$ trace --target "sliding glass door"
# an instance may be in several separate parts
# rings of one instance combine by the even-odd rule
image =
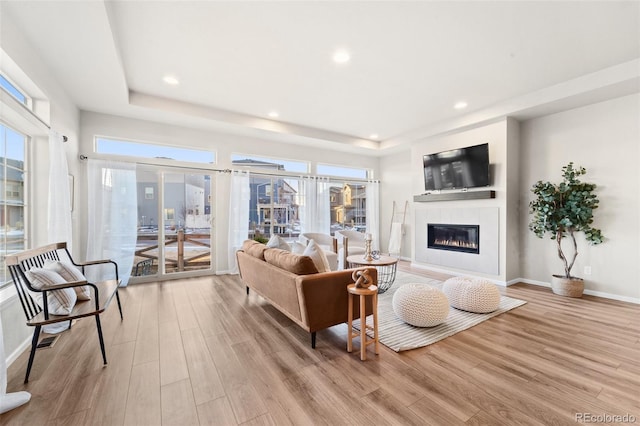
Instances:
[[[173,169],[169,171],[154,166],[138,166],[138,235],[135,260],[132,272],[133,283],[151,277],[159,279],[172,277],[201,275],[212,271],[212,203],[212,175],[195,173],[191,170]]]

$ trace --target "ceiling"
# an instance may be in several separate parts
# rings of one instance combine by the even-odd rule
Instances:
[[[371,153],[424,136],[439,123],[452,122],[492,109],[502,114],[511,112],[497,107],[559,85],[640,58],[640,2],[531,2],[515,1],[477,2],[410,2],[388,1],[361,2],[125,1],[2,1],[0,8],[23,29],[26,37],[79,109],[292,142],[331,144]],[[331,57],[337,48],[348,49],[352,59],[346,64],[335,64]],[[162,82],[166,74],[178,78],[181,84],[172,86]],[[468,102],[466,110],[453,109],[455,102]],[[280,113],[276,120],[267,116],[271,110]],[[536,105],[515,102],[520,109]]]

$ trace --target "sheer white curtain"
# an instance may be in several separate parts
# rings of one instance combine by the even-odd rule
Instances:
[[[367,233],[372,233],[372,250],[381,250],[379,228],[379,213],[380,209],[379,200],[379,181],[369,181],[366,185],[366,207]]]
[[[64,148],[63,136],[51,129],[49,136],[49,180],[48,203],[48,239],[50,243],[63,242],[67,242],[67,245],[71,252],[72,240],[71,199],[68,166],[67,160]]]
[[[330,195],[329,180],[325,178],[315,177],[310,176],[301,178],[302,186],[302,204],[300,207],[300,223],[301,233],[330,233]]]
[[[7,412],[28,402],[31,397],[30,393],[23,391],[7,393],[7,368],[4,350],[2,323],[1,316],[0,318],[0,414]]]
[[[250,173],[241,171],[231,171],[229,187],[229,210],[228,261],[229,273],[238,274],[238,269],[236,257],[236,251],[241,248],[244,241],[248,238],[249,230],[249,221],[250,199],[251,195],[250,186]]]
[[[330,182],[328,178],[318,178],[317,187],[318,185],[317,202],[316,207],[318,211],[317,222],[317,230],[314,232],[330,233],[331,221],[330,188]]]
[[[88,215],[87,260],[108,259],[114,260],[117,264],[119,275],[123,286],[127,285],[130,277],[133,264],[137,237],[137,202],[136,169],[135,164],[89,159],[87,168],[88,188]],[[95,280],[114,278],[105,275],[108,268],[89,267],[86,271],[90,279]]]

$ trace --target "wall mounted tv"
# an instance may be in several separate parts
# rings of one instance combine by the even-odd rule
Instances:
[[[488,143],[426,155],[423,156],[425,187],[425,191],[431,191],[445,189],[456,189],[489,186],[489,162]]]

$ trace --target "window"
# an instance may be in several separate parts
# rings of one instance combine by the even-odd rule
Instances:
[[[19,101],[23,104],[27,105],[28,101],[27,96],[23,93],[14,85],[2,75],[0,73],[0,87],[1,87]]]
[[[354,168],[324,164],[317,164],[317,174],[324,176],[331,176],[347,178],[364,179],[368,179],[368,170],[360,168]]]
[[[260,157],[252,155],[251,156],[242,154],[233,154],[231,157],[233,166],[234,165],[282,171],[300,173],[309,173],[309,163],[307,162],[288,160],[264,157]]]
[[[132,157],[163,159],[167,159],[187,162],[211,164],[215,163],[215,153],[211,151],[175,147],[163,145],[159,145],[121,140],[116,140],[97,137],[96,140],[96,152],[102,154],[107,154]]]
[[[250,179],[250,197],[249,232],[251,238],[261,237],[266,239],[275,234],[292,240],[296,239],[300,232],[299,209],[299,180],[285,177],[252,175]]]
[[[356,230],[362,232],[366,231],[366,186],[364,183],[347,182],[343,183],[331,183],[329,188],[330,192],[330,215],[331,219],[330,232],[333,235],[335,231],[344,229],[351,230]]]
[[[25,231],[24,227],[25,213],[25,181],[24,167],[26,136],[0,123],[0,286],[7,284],[10,279],[4,262],[5,256],[21,251],[25,249]]]

